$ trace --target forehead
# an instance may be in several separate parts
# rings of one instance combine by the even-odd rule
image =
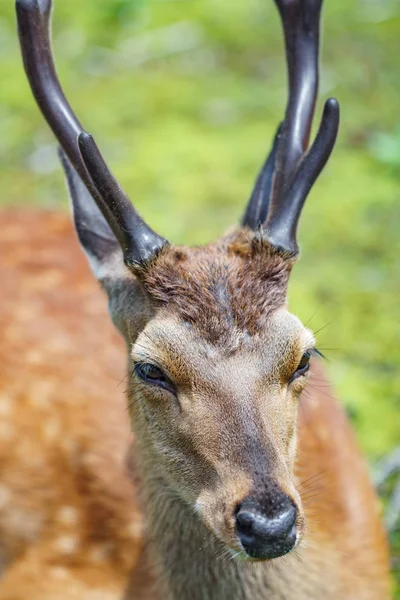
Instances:
[[[220,345],[226,348],[232,344],[236,346],[238,338],[252,337],[265,331],[267,322],[272,314],[285,305],[288,279],[291,266],[282,256],[272,250],[265,242],[243,232],[239,232],[209,246],[198,248],[167,248],[156,261],[141,277],[143,283],[157,309],[161,310],[164,318],[168,315],[194,329],[201,338],[215,346]]]

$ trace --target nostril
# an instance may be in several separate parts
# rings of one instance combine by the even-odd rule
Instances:
[[[236,518],[237,528],[239,532],[246,535],[250,535],[253,531],[253,527],[255,520],[255,515],[248,511],[239,511]]]

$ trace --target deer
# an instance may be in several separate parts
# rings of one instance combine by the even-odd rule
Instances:
[[[60,425],[50,437],[58,454],[44,483],[33,479],[34,468],[26,467],[27,479],[21,506],[35,500],[39,517],[27,535],[21,522],[18,543],[32,549],[16,551],[15,531],[5,538],[8,563],[0,592],[2,600],[25,598],[157,600],[268,600],[337,599],[384,600],[390,597],[388,548],[377,496],[345,412],[333,395],[327,394],[315,383],[327,380],[314,334],[289,311],[287,293],[290,274],[298,258],[297,228],[305,200],[333,151],[339,127],[339,104],[333,97],[326,101],[316,138],[309,144],[318,90],[319,32],[322,0],[275,0],[283,26],[289,89],[285,115],[257,179],[240,225],[209,245],[191,247],[172,245],[144,221],[112,174],[92,136],[81,125],[64,95],[53,61],[50,37],[51,0],[16,0],[17,20],[24,66],[35,99],[59,143],[76,232],[91,269],[107,297],[110,317],[124,344],[126,356],[127,409],[110,399],[111,392],[101,377],[103,369],[122,357],[122,348],[104,322],[104,311],[84,263],[78,258],[71,232],[62,215],[27,217],[24,228],[12,229],[13,214],[1,217],[11,240],[1,240],[9,267],[26,265],[38,251],[46,277],[36,282],[38,268],[31,268],[29,283],[23,290],[18,308],[25,328],[38,315],[46,325],[39,333],[30,324],[31,342],[41,336],[51,339],[51,313],[80,345],[84,375],[95,372],[94,387],[75,380],[80,361],[62,367],[52,361],[52,344],[40,345],[42,370],[26,373],[41,385],[38,395],[59,395],[63,401],[40,405],[42,419],[64,406],[65,429]],[[49,568],[57,564],[54,547],[47,544],[49,527],[55,535],[72,520],[71,510],[54,517],[50,505],[73,496],[78,494],[81,510],[92,527],[84,545],[75,544],[49,584]],[[96,563],[88,563],[93,539],[107,540],[115,548]],[[29,585],[18,595],[30,554],[35,556]],[[34,242],[22,255],[11,248],[20,248],[27,227]],[[68,394],[69,375],[75,390],[83,386],[78,402]],[[28,308],[27,297],[34,294],[42,298],[37,307]],[[16,466],[29,465],[29,443]],[[81,453],[100,459],[81,468]],[[73,452],[73,467],[59,459]],[[67,436],[86,442],[69,446]],[[26,408],[26,420],[33,420],[32,406]],[[18,577],[9,575],[19,560]],[[89,320],[83,336],[77,329]],[[46,551],[34,553],[38,543]]]

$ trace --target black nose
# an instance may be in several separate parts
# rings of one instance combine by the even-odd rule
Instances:
[[[249,556],[256,559],[272,559],[283,555],[290,551],[294,546],[296,542],[296,524],[297,510],[293,503],[288,498],[279,503],[279,507],[274,510],[272,514],[268,516],[262,512],[260,508],[254,503],[250,501],[244,501],[237,512],[236,517],[236,530],[241,543],[244,549]]]

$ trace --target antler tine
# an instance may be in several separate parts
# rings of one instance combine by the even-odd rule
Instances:
[[[279,210],[270,212],[265,227],[267,239],[276,248],[291,256],[296,256],[299,250],[296,240],[297,228],[302,208],[310,190],[331,155],[337,136],[340,116],[339,105],[335,99],[331,98],[325,104],[321,123],[315,140],[305,158],[300,164],[290,187],[280,202]]]
[[[57,76],[51,51],[50,34],[50,21],[52,0],[17,0],[16,5],[20,44],[26,73],[36,100],[43,114],[69,159],[99,207],[121,245],[126,264],[144,263],[152,257],[167,243],[165,239],[157,235],[142,219],[109,170],[92,137],[85,132],[72,110],[63,92]]]

